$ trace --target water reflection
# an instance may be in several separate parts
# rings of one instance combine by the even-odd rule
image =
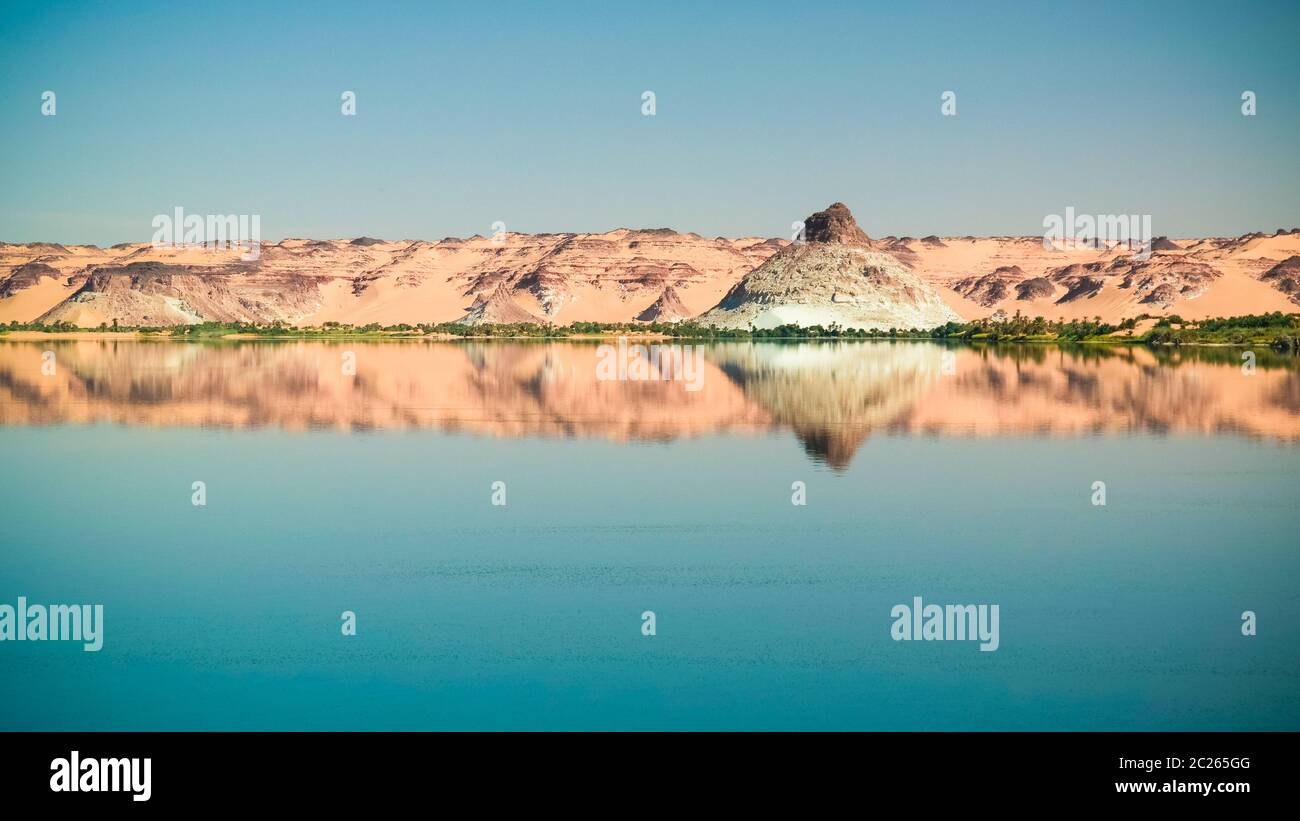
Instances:
[[[0,341],[0,425],[108,422],[148,426],[275,427],[291,430],[431,429],[497,436],[600,437],[615,440],[666,440],[717,433],[788,431],[818,460],[843,469],[866,438],[876,432],[953,436],[1132,434],[1149,432],[1206,435],[1230,433],[1294,443],[1300,440],[1300,377],[1295,358],[1259,351],[1253,374],[1243,369],[1240,350],[1027,346],[951,347],[924,342],[728,343],[706,346],[703,389],[691,392],[682,381],[604,381],[597,378],[598,346],[579,342],[247,342],[185,343],[106,340]],[[55,352],[54,373],[42,373],[43,351]],[[355,374],[346,373],[347,353],[355,356]]]

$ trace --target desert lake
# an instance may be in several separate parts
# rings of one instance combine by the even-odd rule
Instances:
[[[78,642],[0,641],[0,729],[1300,729],[1300,505],[1300,360],[1262,350],[1117,346],[949,346],[925,342],[719,343],[704,346],[698,380],[599,376],[596,342],[292,341],[180,342],[57,339],[0,342],[0,599],[103,606],[102,649],[85,653]],[[998,606],[1000,638],[994,652],[965,641],[894,641],[891,608],[917,601]],[[355,613],[356,635],[341,634],[343,612]],[[1256,635],[1242,635],[1246,611],[1258,617]],[[643,612],[655,613],[655,635],[642,634]]]

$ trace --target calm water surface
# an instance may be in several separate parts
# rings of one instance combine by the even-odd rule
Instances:
[[[0,602],[103,603],[105,647],[93,654],[70,642],[0,643],[0,729],[714,729],[1300,729],[1300,507],[1300,373],[1294,360],[1259,352],[1254,373],[1243,373],[1239,351],[1068,350],[1053,347],[949,348],[927,343],[719,344],[704,349],[698,391],[683,381],[599,381],[597,346],[574,343],[174,343],[110,341],[0,342]],[[973,642],[893,642],[889,610],[917,595],[929,602],[999,604],[1000,649],[981,653]],[[356,611],[358,636],[340,636],[341,611]],[[1242,611],[1258,613],[1258,636],[1241,636]],[[657,613],[657,636],[640,635],[642,611]],[[207,506],[191,505],[192,482],[206,482]],[[1091,505],[1093,481],[1106,482],[1107,506]],[[506,482],[508,505],[490,504],[494,481]],[[807,506],[789,503],[795,481],[807,484]],[[42,373],[44,351],[54,351],[55,373]]]

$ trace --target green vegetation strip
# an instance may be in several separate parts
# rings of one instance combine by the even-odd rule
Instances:
[[[1175,315],[1159,317],[1143,315],[1111,324],[1100,319],[1067,321],[1022,317],[953,322],[928,330],[901,329],[867,330],[837,327],[784,325],[768,329],[725,329],[693,323],[610,323],[576,322],[566,326],[533,323],[468,325],[453,323],[354,326],[330,322],[319,326],[298,327],[279,322],[264,324],[237,322],[152,327],[102,324],[96,328],[82,328],[66,322],[0,324],[0,333],[19,331],[58,333],[129,333],[178,340],[239,336],[271,339],[294,338],[406,338],[430,336],[469,338],[530,338],[551,339],[635,335],[704,340],[915,339],[979,342],[1036,342],[1169,345],[1266,345],[1277,351],[1300,352],[1300,313],[1276,313],[1187,321]],[[1142,334],[1135,333],[1138,323],[1155,319],[1155,323]]]

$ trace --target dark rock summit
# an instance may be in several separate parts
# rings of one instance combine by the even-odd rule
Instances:
[[[1050,280],[1045,277],[1034,277],[1023,281],[1015,286],[1016,299],[1022,301],[1050,297],[1055,294],[1055,287]]]
[[[805,221],[804,239],[810,243],[835,243],[869,245],[871,240],[858,226],[848,207],[838,201],[822,211],[810,215]]]

